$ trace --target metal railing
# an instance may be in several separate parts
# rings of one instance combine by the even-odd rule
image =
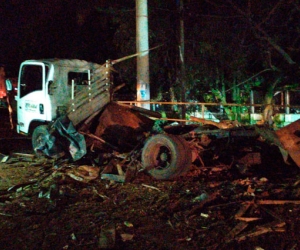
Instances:
[[[193,102],[172,102],[150,101],[146,102],[134,101],[117,101],[121,104],[136,105],[143,103],[144,104],[150,104],[151,110],[160,112],[161,111],[168,113],[168,111],[176,111],[180,110],[180,106],[185,105],[186,107],[186,117],[181,119],[163,118],[162,119],[181,121],[189,121],[188,116],[194,116],[205,119],[218,121],[223,120],[236,120],[242,123],[249,124],[254,124],[259,121],[263,120],[263,110],[266,105],[262,104],[250,104],[246,103],[242,104],[230,103],[223,104],[217,103]],[[274,122],[282,126],[286,125],[300,118],[300,105],[272,105],[273,111]],[[226,107],[230,109],[232,113],[232,117],[225,111]]]

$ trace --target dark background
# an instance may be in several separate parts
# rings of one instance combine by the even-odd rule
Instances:
[[[149,38],[150,48],[160,45],[162,46],[150,52],[150,75],[152,98],[160,98],[158,93],[166,94],[171,87],[175,88],[175,93],[180,92],[179,37],[179,21],[181,17],[184,22],[185,30],[185,47],[186,83],[188,99],[197,100],[203,99],[203,94],[212,89],[220,89],[223,82],[227,89],[250,78],[247,84],[238,85],[243,91],[256,86],[268,86],[280,77],[279,86],[289,85],[298,86],[299,72],[300,18],[300,6],[298,0],[264,0],[260,1],[220,0],[184,0],[184,11],[179,11],[179,1],[171,0],[162,1],[156,0],[148,0],[149,24]],[[0,3],[0,63],[6,65],[8,76],[16,76],[20,63],[27,59],[54,58],[76,58],[101,63],[108,59],[115,59],[134,54],[136,50],[135,43],[135,1],[69,0],[37,1],[7,0]],[[120,82],[126,82],[131,90],[134,90],[136,70],[135,57],[116,66]]]

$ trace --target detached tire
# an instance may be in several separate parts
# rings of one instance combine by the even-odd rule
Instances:
[[[156,179],[163,180],[172,179],[178,176],[187,171],[191,163],[191,151],[190,151],[186,141],[182,138],[172,135],[163,134],[159,134],[151,137],[147,140],[143,148],[142,153],[142,164],[144,169],[152,176]]]

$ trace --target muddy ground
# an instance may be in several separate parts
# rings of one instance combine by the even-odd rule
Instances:
[[[234,164],[228,165],[215,160],[214,164],[202,166],[192,165],[186,175],[171,181],[158,181],[142,172],[137,174],[131,182],[125,183],[106,180],[99,177],[89,180],[77,176],[80,165],[100,171],[104,169],[103,165],[93,166],[87,162],[75,163],[32,157],[31,141],[17,134],[9,129],[9,122],[5,112],[1,109],[0,147],[1,159],[10,156],[5,162],[0,163],[0,249],[186,249],[300,249],[300,173],[297,167],[275,162],[264,163],[259,166],[240,168]]]

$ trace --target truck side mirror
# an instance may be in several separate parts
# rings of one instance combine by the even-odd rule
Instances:
[[[49,95],[53,95],[53,90],[57,87],[53,87],[53,81],[51,81],[53,80],[49,81],[48,86],[48,93]]]
[[[8,91],[12,91],[13,90],[12,83],[10,79],[6,79],[5,83],[6,81],[6,90]]]

